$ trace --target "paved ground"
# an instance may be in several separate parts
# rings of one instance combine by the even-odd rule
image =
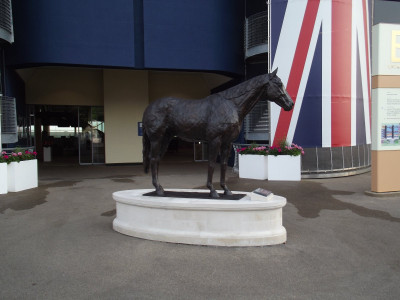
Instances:
[[[141,166],[81,166],[54,164],[39,166],[40,188],[0,196],[0,299],[293,299],[400,299],[400,197],[374,198],[363,193],[370,188],[370,173],[345,178],[312,180],[297,182],[272,182],[240,179],[230,171],[228,184],[232,190],[250,191],[258,187],[263,187],[287,198],[289,204],[283,209],[284,225],[289,233],[286,245],[245,248],[227,248],[181,245],[143,240],[122,235],[112,230],[112,221],[115,215],[115,205],[111,195],[114,191],[137,188],[151,188],[151,176],[143,174]],[[161,166],[160,177],[164,188],[200,188],[205,181],[206,165],[202,163],[178,163],[166,162]]]

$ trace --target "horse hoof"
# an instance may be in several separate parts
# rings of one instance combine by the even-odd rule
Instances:
[[[224,195],[230,196],[234,195],[233,194],[231,191],[227,190],[225,190]]]
[[[164,192],[163,188],[158,189],[156,190],[156,194],[159,196],[164,196]]]
[[[211,191],[210,193],[210,197],[213,198],[220,198],[217,192],[215,191]]]

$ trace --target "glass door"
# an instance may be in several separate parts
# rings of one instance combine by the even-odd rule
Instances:
[[[78,113],[79,115],[79,164],[105,164],[105,146],[104,123],[104,107],[87,107],[81,106]]]

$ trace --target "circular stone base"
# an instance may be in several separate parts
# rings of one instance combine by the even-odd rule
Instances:
[[[228,246],[257,246],[281,244],[286,242],[286,230],[282,225],[282,207],[286,205],[286,198],[276,195],[260,200],[250,200],[250,193],[244,192],[232,192],[236,194],[246,194],[241,200],[228,200],[143,196],[153,190],[147,189],[137,189],[114,192],[113,197],[116,202],[116,217],[113,222],[113,230],[131,236],[152,240],[168,242],[201,245]],[[168,191],[181,192],[210,192],[207,190],[176,189]]]

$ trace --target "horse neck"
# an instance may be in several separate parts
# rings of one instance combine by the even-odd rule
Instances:
[[[263,98],[264,89],[263,86],[268,79],[269,81],[268,75],[260,75],[236,86],[225,91],[221,92],[221,94],[224,98],[229,100],[233,102],[236,107],[238,112],[239,118],[242,121],[244,118],[251,110],[256,104],[259,101]]]
[[[240,121],[241,120],[245,119],[244,118],[253,108],[262,98],[262,91],[256,90],[252,90],[247,93],[233,100],[237,108],[238,113]]]

